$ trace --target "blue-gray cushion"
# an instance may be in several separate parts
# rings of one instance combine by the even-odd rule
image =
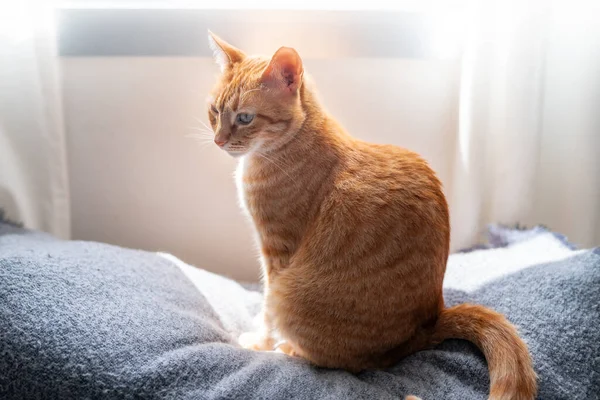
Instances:
[[[260,295],[226,279],[204,271],[187,269],[173,257],[90,242],[60,241],[47,235],[0,223],[0,399],[366,399],[396,399],[407,394],[419,395],[424,399],[486,399],[489,382],[485,360],[473,345],[463,341],[447,341],[435,349],[410,356],[389,370],[365,372],[355,376],[345,372],[315,368],[300,360],[280,354],[251,352],[240,348],[234,338],[249,326],[260,305]],[[558,261],[512,269],[510,274],[478,280],[484,284],[461,287],[460,273],[446,291],[447,304],[469,301],[487,305],[503,313],[518,326],[532,353],[540,382],[540,399],[594,399],[600,392],[600,255],[592,251],[582,251],[560,256]],[[452,256],[467,268],[478,259],[502,259],[518,250],[526,254],[529,239],[548,232],[542,231],[505,241],[503,249],[477,251],[478,256],[470,262],[471,253]]]

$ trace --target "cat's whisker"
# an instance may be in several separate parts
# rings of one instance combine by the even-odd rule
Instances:
[[[184,135],[185,138],[200,139],[208,141],[213,141],[214,136],[212,135],[204,135],[196,133],[191,133],[193,134],[188,134]]]
[[[211,145],[215,143],[212,142],[205,141],[199,140],[194,140],[194,142],[202,144]]]
[[[242,101],[246,95],[252,92],[261,90],[260,86],[259,88],[252,89],[244,92],[245,93],[242,93],[240,97],[240,101]]]
[[[205,149],[210,147],[210,144],[209,143],[197,142],[196,140],[195,144],[196,143],[199,149]]]
[[[214,132],[212,131],[207,130],[202,128],[196,127],[188,127],[188,129],[196,131],[203,134],[207,134],[211,136],[214,136]]]
[[[188,135],[183,137],[199,141],[204,141],[208,142],[213,143],[214,141],[213,137],[208,137],[197,135]]]
[[[189,134],[191,135],[184,135],[184,138],[188,139],[192,139],[192,140],[205,142],[210,143],[214,143],[214,136],[208,136],[193,134]]]
[[[257,151],[256,154],[260,156],[271,163],[279,169],[293,182],[295,182],[295,181],[290,174],[286,172],[284,168],[278,164],[272,159],[268,157],[263,153]]]
[[[199,136],[188,135],[186,138],[190,139],[199,144],[201,148],[207,147],[210,145],[214,144],[214,140]]]
[[[271,161],[277,164],[279,167],[287,172],[288,169],[283,160],[279,158],[274,154],[270,154],[269,157],[270,161]]]
[[[202,126],[203,127],[197,126],[190,126],[189,129],[201,130],[202,131],[213,132],[213,130]]]
[[[196,144],[197,142],[198,148],[203,150],[212,146],[209,146],[215,144],[211,141],[203,141],[195,139],[193,139]]]
[[[208,130],[212,132],[213,131],[205,122],[198,118],[194,117],[194,118],[197,122],[201,124]]]

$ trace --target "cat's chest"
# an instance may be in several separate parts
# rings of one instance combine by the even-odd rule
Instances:
[[[264,265],[268,274],[272,271],[284,268],[289,264],[290,257],[296,250],[300,234],[298,228],[301,224],[298,215],[290,216],[288,211],[293,205],[292,199],[287,196],[282,196],[281,192],[277,190],[277,183],[262,176],[254,176],[242,160],[236,171],[236,183],[240,204],[247,215],[251,217],[263,255]]]
[[[277,219],[277,215],[281,212],[282,204],[286,204],[286,199],[282,198],[281,194],[277,193],[276,182],[266,179],[253,171],[249,165],[247,159],[241,159],[238,165],[235,176],[239,204],[247,215],[251,216],[255,223],[259,223],[264,224]]]

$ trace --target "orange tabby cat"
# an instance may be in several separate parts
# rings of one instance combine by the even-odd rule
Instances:
[[[304,73],[301,59],[294,49],[281,47],[271,59],[251,57],[211,34],[210,41],[222,70],[210,104],[209,118],[215,133],[215,144],[233,156],[241,156],[237,173],[238,189],[242,204],[253,220],[261,250],[265,288],[262,332],[243,334],[239,341],[246,347],[258,350],[273,350],[280,339],[286,342],[280,347],[289,354],[300,356],[319,366],[344,369],[355,372],[370,368],[385,368],[414,352],[434,346],[447,338],[460,338],[474,342],[486,356],[490,373],[490,399],[533,399],[536,394],[536,377],[526,345],[518,336],[516,329],[500,314],[481,306],[466,304],[444,309],[442,286],[449,249],[450,228],[447,204],[438,178],[421,156],[400,147],[367,143],[351,137],[318,103],[310,81]]]

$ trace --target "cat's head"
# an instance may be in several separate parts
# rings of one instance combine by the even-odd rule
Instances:
[[[254,152],[269,152],[283,145],[297,133],[305,118],[301,102],[301,94],[303,79],[303,68],[301,59],[295,49],[284,47],[280,48],[271,59],[260,57],[248,56],[243,52],[209,32],[209,42],[215,53],[215,58],[221,69],[221,73],[208,101],[208,117],[215,135],[214,141],[221,148],[233,156],[240,156]]]

